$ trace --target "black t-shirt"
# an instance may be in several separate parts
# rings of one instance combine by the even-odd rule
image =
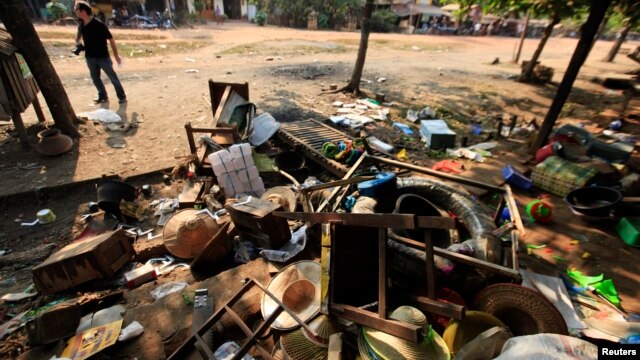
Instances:
[[[85,56],[93,58],[106,58],[110,57],[107,45],[107,40],[112,38],[112,35],[105,24],[94,18],[92,18],[85,26],[82,22],[79,26],[79,30],[82,36],[85,48]]]

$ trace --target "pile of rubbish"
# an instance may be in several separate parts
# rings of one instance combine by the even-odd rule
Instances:
[[[140,335],[155,324],[142,321],[124,321],[122,305],[106,306],[122,299],[123,293],[145,286],[156,303],[173,293],[183,294],[186,306],[193,306],[193,326],[181,342],[164,355],[171,359],[186,359],[193,353],[216,359],[491,359],[529,359],[533,356],[598,358],[598,348],[586,339],[597,338],[619,343],[636,342],[640,329],[634,315],[624,311],[613,282],[602,275],[590,277],[574,269],[554,278],[519,267],[519,242],[527,234],[509,184],[528,191],[534,186],[565,196],[575,209],[597,210],[583,199],[595,199],[593,192],[583,196],[574,189],[588,184],[596,172],[569,168],[566,158],[576,158],[575,142],[617,160],[624,155],[598,143],[576,128],[561,128],[538,161],[531,181],[512,167],[504,171],[507,185],[497,186],[455,175],[463,170],[454,163],[441,163],[437,170],[370,155],[361,140],[323,145],[323,155],[352,167],[342,179],[325,182],[304,174],[290,174],[277,166],[264,169],[264,158],[256,149],[277,133],[280,125],[271,115],[256,115],[235,84],[223,84],[223,95],[215,103],[216,120],[198,147],[193,137],[194,129],[186,128],[193,157],[164,180],[184,185],[178,198],[161,198],[156,190],[164,184],[136,187],[115,178],[98,181],[95,203],[90,204],[83,234],[32,269],[34,285],[22,293],[2,296],[5,301],[15,303],[39,297],[55,300],[19,315],[2,325],[2,338],[24,327],[32,347],[67,341],[60,358],[84,359],[119,343],[142,342]],[[186,292],[186,281],[155,282],[181,269],[197,272],[264,261],[277,268],[266,284],[252,278],[241,284],[228,284],[235,294],[223,300],[227,305],[214,309],[209,288],[197,289],[192,299]],[[452,147],[456,136],[442,119],[424,119],[419,130],[430,146]],[[495,193],[500,205],[492,210],[458,185],[480,188]],[[637,222],[625,216],[618,225],[626,240],[638,246]],[[552,214],[542,201],[526,209],[533,221],[545,222]],[[145,256],[139,248],[157,243],[155,256]],[[369,99],[355,103],[385,114]],[[42,224],[56,220],[50,212],[38,217]],[[275,171],[281,175],[277,184],[264,174]],[[343,115],[353,124],[358,120],[350,110]],[[487,151],[491,146],[479,145],[475,151]],[[302,160],[292,168],[304,167],[304,154]],[[340,109],[358,109],[341,103]],[[85,290],[83,297],[69,296]],[[228,110],[225,101],[235,103]]]

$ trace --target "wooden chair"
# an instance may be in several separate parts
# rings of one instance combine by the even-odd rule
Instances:
[[[249,90],[248,83],[241,84],[237,83],[230,83],[216,82],[209,80],[209,88],[213,118],[212,122],[206,127],[193,127],[189,121],[185,125],[185,129],[189,146],[190,153],[195,155],[198,174],[203,175],[214,175],[211,166],[207,157],[212,152],[208,146],[197,146],[196,134],[206,134],[217,143],[225,147],[240,142],[240,137],[235,126],[218,126],[218,123],[222,124],[226,122],[226,118],[230,116],[228,102],[235,98],[236,93],[245,100],[249,101]]]

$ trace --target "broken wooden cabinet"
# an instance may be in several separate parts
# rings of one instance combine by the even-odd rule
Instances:
[[[254,197],[244,197],[234,204],[230,204],[225,206],[241,238],[253,242],[257,247],[265,249],[277,249],[290,239],[291,235],[287,220],[281,217],[275,217],[272,212],[283,209],[281,205],[273,203],[269,201]]]

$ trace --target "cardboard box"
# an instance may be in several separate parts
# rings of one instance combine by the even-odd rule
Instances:
[[[30,321],[26,325],[26,329],[29,336],[30,344],[35,345],[49,344],[64,338],[74,335],[80,322],[82,315],[81,307],[78,303],[66,302],[54,306],[37,315],[36,318]]]
[[[146,264],[126,273],[125,274],[125,280],[128,288],[132,289],[140,285],[149,281],[157,279],[157,274],[156,270],[154,266],[150,264]]]
[[[120,229],[78,242],[71,243],[49,257],[42,263],[32,269],[33,282],[38,290],[47,295],[74,288],[76,286],[95,279],[109,279],[124,265],[133,259],[135,252],[123,229]]]
[[[456,133],[450,129],[444,120],[422,120],[420,124],[420,132],[428,146],[432,149],[451,148],[455,148]]]

